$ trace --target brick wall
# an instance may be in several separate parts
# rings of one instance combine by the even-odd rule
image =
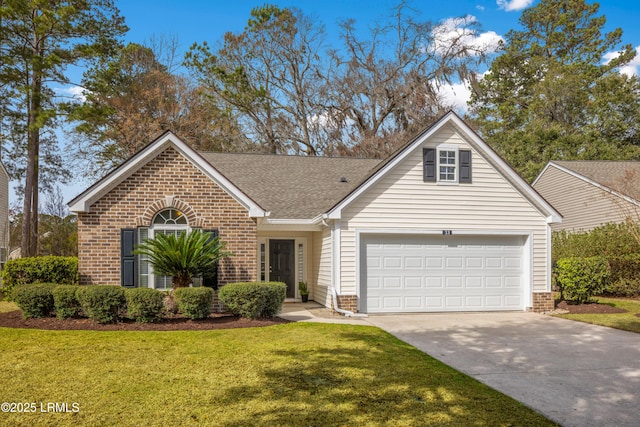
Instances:
[[[219,283],[256,280],[256,251],[257,237],[256,222],[248,216],[248,211],[174,149],[168,148],[92,205],[89,213],[78,213],[78,243],[80,280],[82,284],[120,284],[120,229],[149,226],[154,214],[159,210],[169,207],[174,207],[184,212],[191,226],[206,229],[218,229],[221,240],[227,243],[226,249],[232,252],[233,256],[220,261]]]
[[[358,311],[357,306],[357,295],[338,295],[337,298],[338,308],[356,313]]]
[[[539,313],[550,311],[555,309],[554,297],[552,292],[534,292],[532,295],[532,311]]]

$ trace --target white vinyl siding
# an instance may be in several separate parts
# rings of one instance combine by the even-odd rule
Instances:
[[[606,223],[624,221],[629,214],[633,217],[639,208],[624,199],[615,196],[588,182],[550,165],[536,181],[534,187],[537,191],[563,215],[562,223],[552,225],[552,230],[587,231]]]
[[[358,290],[357,233],[375,230],[389,230],[401,234],[437,233],[443,230],[451,230],[455,234],[461,231],[476,233],[498,234],[503,233],[526,234],[532,236],[531,266],[533,291],[549,291],[547,264],[547,238],[548,228],[545,217],[486,160],[482,157],[450,126],[444,126],[440,131],[414,151],[372,187],[355,200],[342,211],[341,228],[341,246],[340,294],[356,294]],[[472,183],[458,186],[443,186],[423,181],[423,163],[422,148],[436,148],[440,143],[472,150]]]
[[[331,293],[330,295],[332,273],[331,268],[331,259],[332,255],[331,246],[331,232],[329,228],[325,228],[323,231],[313,233],[313,269],[312,290],[313,300],[331,308]]]

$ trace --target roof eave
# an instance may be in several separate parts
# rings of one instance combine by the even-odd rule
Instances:
[[[456,128],[473,141],[476,146],[483,151],[508,178],[517,188],[519,192],[529,199],[536,208],[549,220],[554,223],[562,222],[562,216],[500,157],[493,149],[454,112],[450,111],[430,127],[417,136],[396,154],[395,158],[376,171],[366,179],[349,194],[327,212],[327,219],[341,219],[342,210],[385,175],[387,171],[393,168],[407,157],[413,151],[414,147],[423,143],[447,124],[453,124]]]
[[[264,217],[268,215],[267,211],[260,206],[218,171],[199,154],[171,132],[167,131],[99,181],[68,203],[70,211],[77,213],[84,212],[90,212],[90,206],[166,149],[172,147],[180,153],[191,163],[211,179],[226,192],[247,209],[250,217]]]

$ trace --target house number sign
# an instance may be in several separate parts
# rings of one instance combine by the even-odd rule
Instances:
[[[453,234],[452,230],[442,230],[442,234],[445,235],[451,235]]]

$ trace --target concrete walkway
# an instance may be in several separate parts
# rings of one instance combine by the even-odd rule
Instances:
[[[640,334],[633,333],[526,312],[383,315],[372,315],[367,318],[348,318],[332,315],[322,306],[294,304],[284,309],[282,316],[291,320],[348,323],[377,326],[441,361],[512,397],[564,426],[640,426]]]

